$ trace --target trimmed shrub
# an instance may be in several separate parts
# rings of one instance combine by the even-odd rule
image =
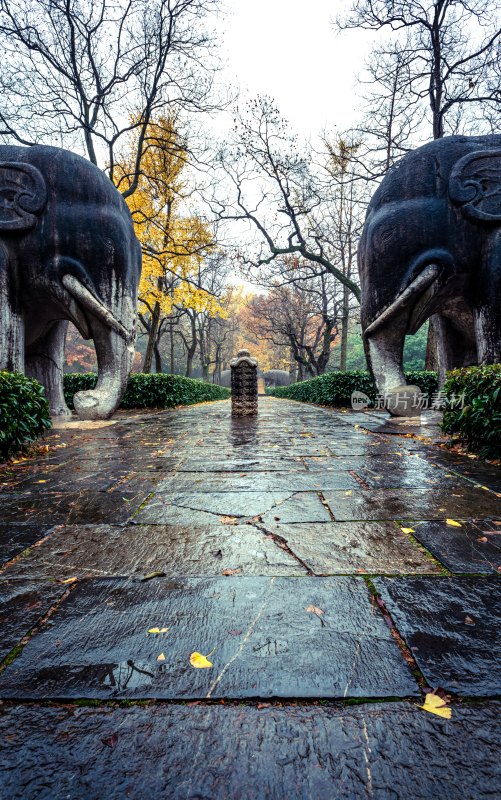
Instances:
[[[442,428],[446,433],[457,436],[469,449],[483,457],[497,458],[501,456],[501,364],[472,367],[454,370],[448,373],[444,388],[446,399]]]
[[[139,408],[164,408],[222,399],[227,399],[231,394],[228,389],[201,381],[170,374],[151,374],[133,373],[130,377],[120,407],[128,409]],[[94,388],[98,377],[93,373],[72,373],[64,376],[64,391],[66,401],[69,407],[73,409],[73,397],[76,392]]]
[[[278,397],[288,398],[304,402],[343,407],[351,405],[351,396],[354,391],[364,392],[371,400],[375,399],[377,393],[371,374],[365,371],[338,371],[327,373],[316,378],[293,384],[287,387],[277,387],[268,390],[268,394]],[[415,371],[406,373],[406,379],[409,384],[416,385],[429,397],[438,390],[437,373],[428,371]]]
[[[0,458],[4,459],[9,455],[22,449],[25,444],[33,442],[52,426],[47,400],[42,386],[35,380],[18,373],[0,371]]]

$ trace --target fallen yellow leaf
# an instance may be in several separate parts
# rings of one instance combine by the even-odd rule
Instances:
[[[73,583],[77,581],[77,577],[69,577],[71,578],[63,579],[59,580],[59,583],[64,584],[69,584]]]
[[[411,528],[403,527],[400,529],[405,533],[409,533],[407,534],[414,533],[415,531],[415,530]]]
[[[462,527],[461,523],[458,522],[452,519],[446,519],[446,524],[453,527]]]
[[[424,705],[418,707],[429,712],[437,715],[446,719],[450,719],[452,716],[452,709],[447,707],[446,706],[446,701],[434,693],[431,692],[426,694]]]
[[[346,497],[347,496],[351,496],[352,494],[352,490],[349,490],[345,492]]]
[[[158,634],[165,633],[169,631],[169,628],[167,627],[160,628],[156,627],[151,627],[153,628],[148,629],[148,633],[154,634]]]
[[[207,657],[197,652],[193,652],[190,656],[190,664],[195,668],[209,668],[213,666],[212,662],[207,659]]]
[[[157,657],[157,661],[160,662],[165,661],[165,657],[164,653],[162,653]]]

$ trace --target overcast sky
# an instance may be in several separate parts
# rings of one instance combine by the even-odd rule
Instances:
[[[360,101],[356,95],[356,74],[362,72],[365,56],[374,35],[363,31],[347,31],[337,34],[331,20],[351,4],[343,0],[224,0],[228,12],[219,24],[222,40],[222,54],[227,63],[225,74],[230,82],[252,95],[267,94],[274,97],[283,116],[287,118],[296,132],[313,137],[324,129],[345,128],[353,123]]]

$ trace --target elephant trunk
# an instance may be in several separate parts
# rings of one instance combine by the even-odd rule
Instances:
[[[134,356],[134,347],[133,342],[127,341],[115,330],[98,318],[88,316],[93,340],[95,346],[98,364],[98,377],[95,389],[77,392],[74,397],[74,406],[78,416],[84,419],[107,419],[111,417],[118,406],[125,391]]]
[[[393,303],[365,328],[364,333],[370,360],[371,369],[379,393],[385,396],[385,406],[394,416],[413,416],[420,412],[418,398],[420,393],[419,387],[407,385],[403,369],[403,350],[413,306],[440,273],[440,265],[430,263],[397,298]]]

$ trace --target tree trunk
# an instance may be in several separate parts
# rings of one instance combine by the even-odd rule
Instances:
[[[340,371],[346,371],[347,367],[348,336],[349,324],[349,295],[345,286],[343,289],[343,301],[342,322],[341,333],[340,356]]]
[[[150,373],[152,364],[155,347],[157,342],[160,314],[160,306],[158,302],[156,302],[153,310],[149,332],[147,345],[142,372],[145,373]]]
[[[156,373],[162,373],[163,369],[162,364],[162,359],[159,347],[159,345],[158,341],[157,341],[154,346],[155,365],[155,369]]]

